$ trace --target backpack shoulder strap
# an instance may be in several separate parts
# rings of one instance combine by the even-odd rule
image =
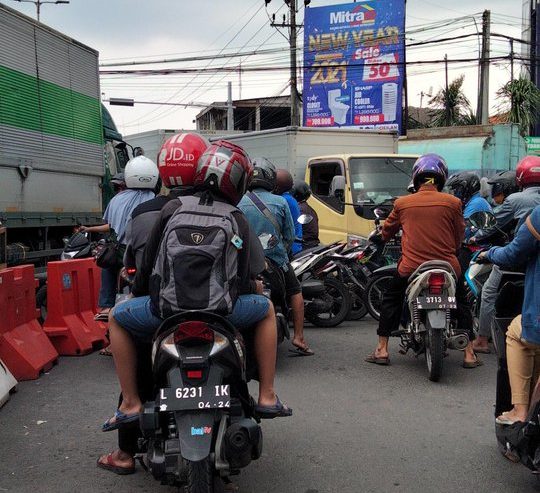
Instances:
[[[540,241],[540,232],[536,230],[530,218],[531,216],[529,215],[526,220],[526,225],[531,234],[536,238],[536,240]]]
[[[281,238],[283,237],[280,225],[279,224],[274,215],[255,193],[250,191],[246,195],[250,200],[257,208],[272,224]]]

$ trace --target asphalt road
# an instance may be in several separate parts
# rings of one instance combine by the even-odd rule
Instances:
[[[292,418],[264,422],[264,449],[262,458],[252,464],[235,480],[243,493],[461,492],[540,492],[540,484],[524,467],[505,461],[496,448],[492,419],[495,384],[495,356],[484,355],[485,365],[473,371],[460,368],[461,354],[453,352],[445,361],[445,378],[438,384],[428,382],[423,360],[397,355],[397,340],[392,343],[392,367],[381,367],[364,363],[363,358],[375,343],[374,324],[370,319],[331,329],[308,328],[306,332],[308,341],[317,353],[314,357],[288,358],[286,348],[281,347],[277,386],[280,396],[295,410]],[[116,436],[98,431],[101,424],[114,411],[118,389],[111,359],[95,354],[79,358],[62,358],[59,365],[36,381],[20,383],[18,392],[0,411],[0,492],[171,492],[176,490],[158,484],[141,469],[133,476],[119,477],[95,467],[98,454],[114,449]]]

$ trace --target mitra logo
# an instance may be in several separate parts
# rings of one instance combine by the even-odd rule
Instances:
[[[346,11],[330,12],[330,24],[350,24],[350,26],[356,26],[370,24],[374,24],[376,16],[376,12],[374,8],[366,4],[362,4],[354,7],[351,11]]]

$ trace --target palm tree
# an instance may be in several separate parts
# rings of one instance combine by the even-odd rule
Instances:
[[[430,115],[432,119],[431,125],[434,127],[467,125],[475,124],[475,118],[470,103],[463,91],[464,74],[449,83],[448,89],[441,88],[435,96],[429,101],[429,105],[433,107],[430,111]]]
[[[540,90],[532,81],[525,77],[520,76],[520,78],[512,80],[507,83],[497,91],[497,98],[500,102],[498,109],[503,121],[518,124],[520,128],[520,132],[523,136],[528,135],[530,128],[536,123],[540,113]]]

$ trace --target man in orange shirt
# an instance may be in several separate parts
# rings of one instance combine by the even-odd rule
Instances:
[[[462,211],[462,205],[459,199],[441,191],[448,177],[448,169],[443,158],[435,154],[427,154],[418,159],[413,168],[413,182],[417,193],[399,198],[395,201],[393,210],[386,220],[382,230],[382,241],[389,241],[401,228],[402,232],[402,256],[399,261],[397,275],[389,284],[382,300],[381,313],[378,330],[379,344],[373,353],[365,359],[370,363],[389,365],[388,341],[392,332],[398,330],[409,276],[424,262],[432,260],[443,260],[450,263],[459,279],[456,291],[458,328],[468,333],[470,342],[464,352],[464,367],[473,368],[482,364],[476,357],[472,348],[472,340],[475,338],[471,313],[466,297],[460,264],[456,255],[463,241],[465,226]]]

